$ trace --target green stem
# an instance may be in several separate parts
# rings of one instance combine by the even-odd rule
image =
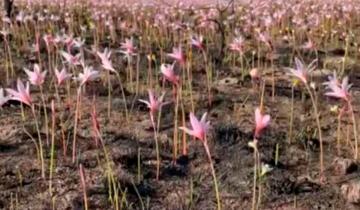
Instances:
[[[291,104],[290,119],[289,134],[288,139],[289,137],[289,143],[293,142],[292,141],[293,133],[293,128],[294,112],[294,85],[292,85],[291,92],[292,90],[291,97]]]
[[[159,148],[158,139],[157,130],[158,132],[157,126],[156,126],[154,117],[152,113],[149,114],[152,116],[150,116],[152,123],[152,124],[154,131],[154,135],[156,150],[157,165],[156,170],[156,180],[159,180],[160,166],[160,159]]]
[[[46,139],[47,147],[49,143],[49,133],[48,118],[46,106],[45,97],[44,99],[43,88],[41,84],[40,87],[41,99],[43,104],[43,108],[45,120],[45,125]]]
[[[127,103],[125,94],[121,79],[120,75],[117,71],[115,74],[116,74],[120,87],[123,100],[125,111],[125,113],[126,121],[129,122],[129,118],[128,114]]]
[[[38,122],[38,120],[36,116],[35,109],[34,105],[32,103],[31,108],[34,119],[37,132],[38,135],[39,145],[40,158],[41,164],[41,174],[42,178],[46,179],[45,178],[45,170],[44,161],[43,148],[41,136],[39,127]]]

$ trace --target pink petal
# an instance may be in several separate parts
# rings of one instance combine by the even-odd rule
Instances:
[[[40,68],[38,64],[34,64],[34,72],[35,72],[39,74],[40,72]]]
[[[196,132],[195,134],[194,130],[191,130],[185,127],[179,127],[180,130],[182,130],[188,134],[192,136],[196,136]]]
[[[149,109],[151,107],[149,102],[145,100],[139,99],[138,98],[139,101],[147,105]]]
[[[29,69],[25,68],[24,69],[25,72],[29,78],[33,77],[33,71],[32,73]]]
[[[302,71],[304,70],[304,66],[302,62],[296,57],[295,58],[296,69]]]
[[[60,75],[60,73],[58,69],[57,68],[53,69],[55,70],[55,75],[59,81]]]
[[[18,96],[19,95],[18,92],[12,89],[7,88],[6,91],[9,95],[14,96]]]
[[[338,98],[344,98],[345,100],[346,97],[347,96],[342,93],[338,92],[328,92],[324,94],[326,95],[326,96]]]
[[[43,78],[45,78],[47,73],[47,71],[43,71],[41,74]]]
[[[202,116],[200,122],[202,123],[206,123],[207,112],[205,112]]]
[[[27,95],[30,95],[30,85],[28,81],[26,84],[26,91]]]
[[[190,122],[192,127],[194,131],[198,131],[202,129],[202,127],[200,123],[194,114],[195,113],[190,112],[189,116],[190,118]]]
[[[22,83],[20,79],[18,79],[17,82],[17,88],[19,92],[20,93],[21,93],[25,92],[25,88],[23,83]]]
[[[270,118],[271,119],[270,115],[265,115],[264,117],[263,115],[262,124],[263,128],[267,127],[270,122]]]

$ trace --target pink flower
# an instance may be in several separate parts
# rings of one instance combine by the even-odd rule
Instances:
[[[262,114],[259,108],[256,108],[255,113],[255,125],[256,123],[255,132],[255,137],[259,137],[259,136],[263,129],[267,127],[270,122],[270,115],[262,115]]]
[[[9,98],[10,97],[6,96],[5,97],[4,90],[3,88],[0,88],[0,108],[6,103],[8,102]]]
[[[16,21],[20,22],[24,22],[24,20],[25,16],[23,11],[20,11],[16,16],[16,18],[15,16]]]
[[[80,73],[77,78],[74,78],[79,81],[80,81],[80,86],[84,85],[87,82],[94,80],[100,76],[98,71],[94,70],[93,69],[93,68],[88,66],[84,66],[83,71],[83,73]]]
[[[63,68],[59,73],[59,71],[56,67],[55,69],[55,75],[57,79],[58,85],[61,85],[62,84],[67,80],[71,78],[72,74],[68,73],[67,72],[65,68]]]
[[[72,48],[75,44],[73,36],[70,36],[65,34],[62,38],[62,42],[66,45],[66,48],[68,52],[72,52],[71,51]]]
[[[79,52],[78,54],[74,56],[64,51],[60,51],[60,52],[62,56],[65,60],[65,62],[69,64],[74,66],[79,65],[81,64],[80,60],[80,56],[81,56]]]
[[[303,49],[310,50],[315,50],[316,49],[316,45],[315,44],[312,40],[308,40],[301,48]]]
[[[241,36],[240,36],[236,38],[229,44],[229,49],[233,51],[237,52],[241,54],[243,54],[244,48],[244,43],[245,41],[243,37]]]
[[[173,48],[173,49],[172,53],[169,53],[166,55],[180,63],[182,66],[185,62],[185,57],[183,53],[182,54],[182,49],[180,45],[178,48]]]
[[[55,40],[54,42],[54,38],[51,34],[47,34],[43,36],[43,41],[44,39],[47,49],[49,49],[53,44],[54,46]]]
[[[103,68],[110,71],[115,72],[115,69],[113,68],[111,60],[110,61],[111,51],[107,49],[109,48],[105,48],[105,49],[103,53],[99,52],[97,52],[97,54],[100,58],[102,63]]]
[[[63,38],[64,40],[63,36],[59,35],[61,34],[56,34],[55,39],[54,37],[53,42],[57,45],[61,43],[62,41],[63,43]]]
[[[258,69],[256,68],[252,68],[254,69],[251,69],[249,73],[251,78],[253,81],[259,79],[260,78],[260,74]]]
[[[39,43],[35,42],[37,43],[33,43],[30,50],[32,51],[30,52],[34,52],[39,53],[40,51],[40,47]]]
[[[179,79],[180,81],[178,74],[177,76],[174,70],[174,64],[170,65],[171,64],[162,64],[160,68],[161,69],[161,73],[164,75],[165,79],[169,81],[175,85],[178,85],[179,83]]]
[[[24,85],[20,79],[18,79],[17,82],[17,90],[15,90],[7,88],[6,90],[11,97],[11,98],[9,99],[18,101],[28,105],[31,106],[32,102],[32,100],[30,94],[30,86],[29,82],[26,83],[26,87],[25,89]]]
[[[188,134],[197,138],[203,142],[206,143],[206,134],[210,127],[210,122],[206,120],[207,113],[204,113],[202,116],[201,120],[199,121],[194,114],[194,113],[191,112],[189,115],[192,129],[189,129],[185,127],[180,127],[178,128],[184,131]]]
[[[201,50],[204,50],[203,36],[199,35],[200,36],[196,36],[191,38],[191,42],[192,46],[193,46]]]
[[[43,71],[42,73],[38,64],[34,64],[33,71],[28,70],[30,69],[24,68],[25,73],[26,73],[31,84],[39,86],[43,84],[45,79],[45,77],[47,73],[47,71]]]
[[[129,39],[126,39],[125,42],[124,42],[120,44],[121,46],[119,47],[123,50],[119,51],[121,52],[127,56],[137,55],[136,54],[135,52],[136,48],[134,47],[133,38]]]
[[[74,44],[73,46],[76,48],[82,48],[83,47],[85,43],[85,39],[80,39],[82,38],[78,37],[73,40]]]
[[[265,33],[258,32],[258,37],[259,41],[263,42],[268,48],[273,49],[271,41],[271,39],[268,33],[264,32]]]
[[[313,60],[306,68],[304,65],[296,56],[295,59],[296,69],[290,68],[288,68],[292,75],[296,77],[304,83],[306,84],[308,82],[307,78],[309,73],[311,73],[316,67],[315,65],[317,61],[317,59]]]
[[[333,75],[329,77],[329,81],[322,84],[326,85],[326,88],[329,89],[329,92],[326,92],[325,95],[328,96],[337,98],[342,99],[346,101],[349,101],[350,97],[349,89],[351,88],[352,84],[348,84],[349,80],[348,77],[343,77],[341,85],[337,77],[335,71]]]
[[[164,95],[165,97],[165,93],[163,93],[160,97],[156,98],[152,90],[149,89],[148,92],[149,97],[149,101],[144,100],[140,99],[139,100],[140,102],[145,103],[150,110],[150,113],[153,114],[160,110],[160,108],[165,104],[163,101]]]

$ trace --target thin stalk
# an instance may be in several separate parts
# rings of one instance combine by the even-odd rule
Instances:
[[[350,101],[348,101],[348,105],[351,113],[352,114],[353,128],[354,135],[355,141],[355,152],[354,157],[357,161],[358,157],[358,141],[357,126],[354,110],[352,105]]]
[[[73,134],[73,141],[72,158],[72,162],[75,163],[76,157],[76,146],[77,134],[77,130],[79,114],[80,105],[81,95],[81,86],[80,86],[77,91],[76,109],[75,112],[75,118]]]
[[[47,113],[46,104],[44,96],[43,89],[42,85],[38,86],[40,87],[41,99],[43,104],[43,108],[45,120],[45,126],[46,138],[46,142],[48,146],[49,144],[49,132],[48,117]]]
[[[209,69],[209,65],[207,57],[205,50],[203,50],[202,53],[204,58],[206,74],[207,80],[206,79],[207,83],[208,100],[208,104],[210,108],[212,103],[211,92],[211,80],[212,76],[211,73],[211,69]]]
[[[144,210],[145,210],[144,204],[140,194],[136,186],[132,180],[131,182],[134,188],[135,192],[139,199],[141,205],[141,209]]]
[[[133,79],[132,64],[131,66],[132,60],[130,55],[126,57],[128,58],[127,70],[128,72],[128,78],[131,92],[132,90],[133,92]]]
[[[261,181],[261,177],[259,177],[258,190],[258,197],[256,207],[257,210],[260,209],[261,201],[262,187]]]
[[[159,152],[158,137],[157,131],[158,131],[157,127],[155,123],[154,115],[151,113],[150,112],[150,116],[152,124],[154,131],[154,135],[156,150],[157,165],[156,168],[156,180],[159,180],[160,166],[160,156]]]
[[[51,127],[52,131],[51,140],[51,147],[50,160],[50,164],[49,181],[49,191],[51,196],[52,194],[52,178],[54,163],[55,144],[55,112],[54,101],[51,102],[52,114],[52,123]]]
[[[140,55],[137,55],[136,68],[136,76],[135,80],[136,78],[136,82],[135,86],[136,85],[135,89],[135,93],[137,94],[135,94],[137,97],[139,90],[139,81],[140,71],[139,73],[140,69]]]
[[[150,52],[148,62],[148,85],[149,87],[153,87],[153,82],[152,67],[152,58],[153,56],[151,50]]]
[[[14,77],[15,75],[14,67],[12,57],[11,49],[9,44],[7,44],[8,48],[8,53],[9,63],[11,71],[11,76]]]
[[[187,136],[185,132],[183,132],[182,139],[182,155],[186,156],[187,154]],[[185,127],[186,122],[185,115],[184,104],[185,103],[181,102],[181,106],[182,122],[182,126]]]
[[[140,57],[141,56],[137,55],[136,67],[135,78],[136,76],[135,81],[136,79],[135,84],[135,96],[134,96],[131,104],[130,113],[131,113],[133,109],[138,96],[140,85],[139,78],[140,80],[139,76],[140,72],[139,73],[140,65]]]
[[[242,53],[240,53],[240,57],[241,67],[241,71],[242,75],[241,76],[241,80],[244,81],[245,75],[244,62],[244,58]]]
[[[54,87],[55,85],[55,92],[56,98],[58,102],[59,104],[60,102],[61,98],[60,100],[59,90],[59,86],[55,81]]]
[[[129,120],[128,111],[126,98],[124,90],[121,79],[120,74],[117,72],[115,72],[117,78],[120,86],[122,96],[124,104],[125,113],[126,121],[129,122]]]
[[[289,137],[289,144],[291,144],[293,136],[293,129],[294,113],[294,85],[292,85],[291,90],[291,104],[290,119],[289,134],[288,139]]]
[[[271,58],[271,66],[272,82],[272,100],[274,103],[275,99],[275,70],[273,62],[273,58],[272,54],[270,54]]]
[[[114,193],[114,201],[115,209],[117,210],[119,205],[118,206],[119,201],[118,200],[117,189],[116,183],[112,169],[109,156],[106,148],[105,143],[102,137],[102,135],[99,128],[94,130],[96,135],[100,140],[104,154],[105,159],[107,168],[107,172],[108,184],[110,200],[113,200],[112,196]],[[121,189],[120,187],[120,191],[123,193]]]
[[[254,167],[253,174],[254,172],[253,179],[253,187],[252,204],[252,208],[250,209],[255,210],[256,208],[256,194],[257,178],[257,152],[256,143],[255,144],[253,157],[254,159]],[[255,139],[254,142],[256,142],[256,141]]]
[[[63,150],[63,154],[65,158],[66,156],[66,149],[67,151],[66,146],[65,135],[63,117],[64,119],[64,113],[63,111],[60,115],[59,119],[60,121],[60,127],[62,140]],[[59,87],[60,87],[56,82],[55,86],[56,96],[59,106],[60,107],[62,107],[63,104],[59,94]]]
[[[178,128],[178,118],[179,100],[179,94],[177,93],[176,86],[173,86],[174,90],[175,103],[174,116],[174,125],[173,142],[173,161],[176,162],[178,149]]]
[[[110,72],[108,71],[107,71],[108,87],[108,104],[107,109],[108,109],[107,111],[109,122],[111,122],[111,96],[112,88],[110,76]]]
[[[36,116],[34,104],[31,105],[31,109],[34,119],[36,128],[38,136],[39,146],[40,155],[41,167],[41,174],[42,178],[46,179],[45,178],[45,172],[44,159],[43,148],[41,136],[39,127],[38,120]]]
[[[263,110],[264,105],[264,101],[265,87],[265,81],[262,81],[262,87],[261,91],[260,95],[261,93],[260,98],[260,110]]]
[[[11,50],[8,48],[10,48],[8,43],[6,35],[4,35],[4,42],[6,53],[5,52],[5,57],[4,61],[5,59],[6,69],[6,84],[9,84],[9,66],[8,59],[11,59],[7,57],[9,57],[9,53],[7,51]]]
[[[261,203],[261,194],[262,192],[261,177],[262,179],[261,175],[262,171],[260,170],[262,170],[261,165],[261,161],[260,154],[257,148],[257,144],[256,146],[257,163],[257,171],[258,187],[258,197],[256,205],[256,209],[258,210]]]
[[[349,146],[350,145],[351,147],[350,142],[350,126],[348,123],[346,133],[346,145]]]
[[[214,185],[216,197],[217,203],[217,210],[221,210],[222,209],[221,206],[220,196],[218,186],[216,174],[215,170],[211,156],[209,148],[207,142],[206,137],[205,135],[204,146],[205,150],[209,161],[212,173]]]
[[[190,69],[190,63],[188,62],[186,62],[186,69],[188,80],[188,86],[190,94],[191,109],[193,113],[194,111],[194,102],[192,88],[192,75]]]
[[[139,184],[141,181],[141,147],[138,148],[137,163],[137,180]]]
[[[23,104],[21,104],[21,110],[22,122],[22,126],[24,133],[28,135],[31,140],[34,144],[36,149],[37,157],[39,160],[40,158],[40,156],[39,147],[36,141],[33,137],[27,130],[25,127],[24,122],[26,122],[25,115],[24,111]]]
[[[337,154],[340,155],[340,146],[341,130],[341,117],[342,115],[341,110],[338,115],[338,120],[337,118],[338,123],[337,124]]]
[[[86,210],[88,210],[88,203],[86,189],[86,184],[84,170],[82,164],[80,164],[79,169],[81,183],[83,191],[84,208]]]
[[[313,104],[314,112],[318,129],[318,134],[320,145],[320,177],[324,176],[323,175],[324,170],[323,159],[323,143],[321,127],[320,121],[319,114],[317,106],[316,100],[308,84],[306,83],[305,82],[305,86],[311,98],[312,104]]]

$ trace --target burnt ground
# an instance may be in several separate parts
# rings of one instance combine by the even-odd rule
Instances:
[[[121,99],[114,96],[112,123],[108,122],[106,115],[106,96],[100,96],[96,99],[104,140],[114,163],[114,171],[122,187],[127,190],[127,209],[141,209],[138,192],[146,209],[214,209],[216,205],[210,169],[201,143],[188,138],[189,153],[187,157],[180,157],[175,165],[172,161],[171,147],[173,103],[164,108],[160,136],[161,166],[160,181],[155,180],[155,168],[156,159],[153,135],[146,109],[142,104],[136,102],[131,113],[131,122],[127,124],[121,113]],[[296,89],[295,102],[294,136],[292,144],[288,144],[288,132],[291,88],[278,85],[274,102],[271,101],[271,92],[266,90],[265,99],[265,109],[273,118],[271,125],[260,140],[259,148],[262,162],[269,164],[274,169],[261,180],[263,189],[261,207],[265,209],[322,209],[357,208],[345,202],[340,192],[340,186],[360,173],[356,170],[344,175],[336,175],[332,167],[334,159],[338,157],[351,157],[351,153],[346,148],[346,139],[342,138],[341,154],[337,155],[335,143],[336,129],[336,117],[329,113],[330,103],[336,103],[320,96],[325,144],[326,183],[319,183],[318,178],[319,164],[318,158],[319,154],[318,141],[313,133],[315,125],[311,117],[311,105],[308,100],[301,100],[300,89]],[[253,110],[259,103],[258,92],[253,91],[249,81],[242,84],[219,84],[214,89],[214,103],[210,109],[206,105],[205,92],[195,96],[197,112],[209,111],[213,129],[209,140],[220,186],[222,202],[226,209],[249,209],[251,205],[252,191],[253,161],[252,149],[247,146],[252,139],[253,117]],[[15,205],[19,209],[51,209],[51,199],[48,190],[48,180],[41,179],[39,164],[33,142],[22,131],[22,125],[19,104],[13,104],[3,108],[1,115],[0,173],[1,179],[0,208],[7,209]],[[79,153],[77,162],[84,164],[88,188],[88,192],[90,209],[109,209],[108,192],[104,175],[104,163],[102,150],[96,147],[92,137],[88,109],[91,104],[91,93],[87,92],[83,98],[81,126],[78,133]],[[67,156],[63,156],[61,140],[57,137],[56,154],[56,171],[54,177],[54,195],[56,209],[83,209],[82,194],[77,167],[71,163],[70,144]],[[30,110],[26,109],[28,120],[26,124],[36,137],[30,117]],[[280,152],[278,165],[274,162],[276,144],[279,144]],[[194,83],[194,91],[198,92],[204,84]],[[141,167],[140,177],[137,176],[139,150]],[[346,116],[343,123],[344,137],[347,120]],[[46,163],[49,164],[50,155],[46,153]],[[68,133],[68,139],[72,140],[72,133]]]
[[[91,134],[90,109],[93,93],[98,94],[96,101],[103,138],[111,158],[114,173],[122,191],[126,191],[126,202],[122,204],[122,209],[214,209],[216,205],[210,169],[201,143],[188,137],[188,156],[180,156],[175,164],[172,160],[173,103],[163,108],[160,134],[161,172],[159,181],[155,180],[156,166],[155,145],[151,126],[145,106],[135,100],[130,115],[132,120],[127,124],[122,114],[122,101],[114,84],[112,118],[110,123],[107,118],[107,109],[106,86],[98,81],[88,86],[83,94],[81,118],[78,134],[78,153],[77,164],[71,162],[72,123],[73,113],[69,110],[75,106],[75,95],[68,104],[69,109],[57,106],[57,113],[64,113],[64,119],[68,119],[67,131],[68,151],[64,157],[59,128],[56,134],[56,168],[53,180],[54,190],[53,198],[49,195],[47,179],[41,179],[40,166],[33,141],[22,131],[20,105],[12,102],[6,105],[1,112],[0,155],[0,209],[51,209],[53,199],[56,209],[83,209],[82,193],[77,165],[81,162],[85,168],[89,209],[113,209],[109,200],[109,190],[104,170],[105,164],[103,150],[94,144],[94,140]],[[283,71],[279,67],[275,101],[271,99],[270,82],[266,76],[267,85],[264,104],[266,112],[272,115],[272,123],[259,140],[259,149],[262,162],[270,165],[274,169],[261,179],[262,192],[261,209],[357,209],[358,207],[347,203],[342,196],[340,188],[343,184],[355,179],[360,173],[356,168],[346,174],[338,175],[333,166],[334,158],[352,158],[352,154],[346,141],[346,129],[351,123],[349,116],[343,117],[340,155],[336,151],[336,115],[329,112],[330,107],[339,102],[319,96],[321,110],[326,170],[324,183],[319,183],[319,142],[314,132],[315,122],[312,118],[312,109],[308,95],[302,93],[303,88],[299,86],[295,88],[294,107],[294,137],[290,144],[288,136],[291,95],[290,81]],[[254,90],[249,80],[229,82],[239,78],[236,70],[219,70],[219,76],[213,88],[213,103],[211,107],[207,107],[205,87],[202,71],[194,72],[194,96],[197,113],[208,111],[212,126],[209,142],[220,186],[221,198],[225,209],[250,209],[252,196],[253,152],[247,143],[252,140],[254,108],[259,105],[259,90]],[[36,137],[36,133],[29,109],[25,108],[27,119],[24,126]],[[274,161],[276,144],[280,149],[278,165]],[[358,84],[354,84],[354,99],[358,94]],[[145,91],[136,98],[147,98]],[[48,167],[50,154],[47,152],[45,156]],[[134,94],[128,91],[128,99],[134,98]],[[33,90],[34,97],[38,98],[38,91]],[[45,145],[45,151],[49,151],[49,145]],[[138,171],[139,155],[141,171]],[[169,92],[166,99],[171,100]]]

